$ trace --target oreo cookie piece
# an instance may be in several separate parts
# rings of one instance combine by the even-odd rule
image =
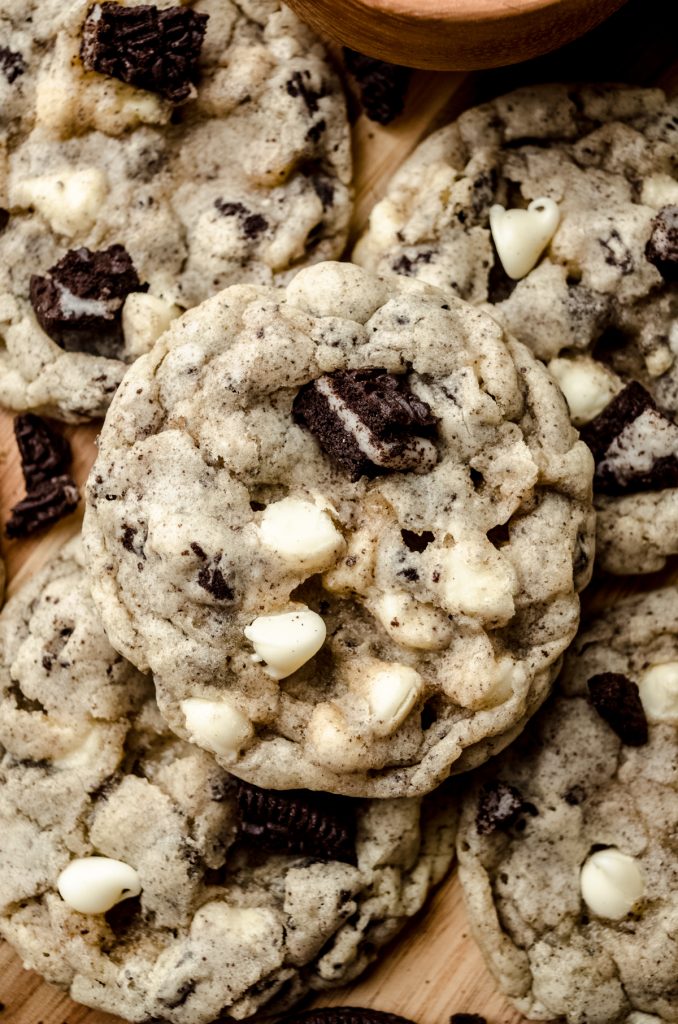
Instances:
[[[179,5],[161,10],[152,5],[126,7],[114,2],[105,2],[91,7],[83,28],[81,56],[85,68],[113,77],[133,86],[157,93],[175,104],[189,99],[199,78],[199,62],[208,16]]]
[[[645,252],[646,257],[659,271],[666,281],[678,281],[678,206],[670,205],[660,209],[652,224],[652,234],[646,245]]]
[[[122,330],[122,309],[125,299],[130,293],[148,291],[148,284],[142,284],[130,257],[123,245],[118,244],[101,251],[91,251],[84,247],[69,252],[43,276],[33,275],[30,281],[30,299],[37,319],[44,331],[65,351],[81,351],[110,358],[120,358],[124,341]]]
[[[21,458],[22,469],[27,491],[32,491],[47,480],[65,474],[71,462],[72,455],[70,445],[66,438],[53,429],[42,417],[27,412],[14,418],[14,431]]]
[[[409,1019],[390,1013],[373,1009],[347,1006],[343,1007],[331,1007],[306,1011],[293,1014],[284,1018],[281,1024],[414,1024]]]
[[[473,1013],[455,1013],[450,1016],[450,1024],[487,1024],[486,1018],[481,1015]]]
[[[269,851],[307,856],[327,861],[336,860],[352,864],[356,863],[355,838],[355,802],[348,799],[302,790],[281,791],[265,790],[237,779],[236,796],[241,817],[240,836],[254,840],[261,848]]]
[[[481,792],[476,819],[476,827],[479,835],[488,835],[498,830],[505,830],[516,822],[520,813],[526,808],[522,795],[516,788],[500,780],[484,786]]]
[[[402,113],[411,76],[411,69],[393,64],[367,56],[348,48],[344,48],[344,56],[346,68],[355,79],[359,88],[361,104],[366,115],[369,119],[386,126]]]
[[[10,518],[6,525],[6,534],[9,539],[24,538],[54,523],[74,511],[78,504],[80,496],[78,486],[70,476],[64,474],[43,481],[27,493],[26,497],[12,508]]]
[[[596,464],[594,487],[600,494],[617,495],[627,493],[656,490],[678,486],[678,426],[660,411],[648,391],[638,381],[632,381],[612,400],[600,414],[582,428],[581,436],[593,453]]]
[[[607,672],[592,676],[588,681],[588,689],[592,705],[598,713],[616,733],[626,746],[641,746],[648,742],[648,725],[644,709],[640,699],[638,685],[623,674]]]
[[[344,370],[322,376],[304,386],[294,399],[293,412],[295,420],[314,434],[324,452],[356,482],[363,475],[372,477],[388,471],[412,471],[425,474],[437,463],[437,451],[432,439],[437,421],[428,405],[409,390],[406,376],[392,374],[382,368],[361,370]]]
[[[23,55],[19,52],[13,51],[8,48],[0,46],[0,74],[2,74],[10,85],[14,83],[16,79],[25,73],[26,69],[26,63]]]

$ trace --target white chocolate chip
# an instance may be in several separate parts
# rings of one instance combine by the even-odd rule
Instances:
[[[668,205],[678,205],[678,182],[669,174],[660,173],[646,177],[643,182],[641,194],[641,203],[658,209]]]
[[[644,881],[636,859],[612,847],[592,853],[581,868],[580,883],[582,896],[589,909],[597,916],[613,920],[619,920],[627,915],[642,897],[644,890]]]
[[[443,592],[445,607],[452,613],[459,612],[497,623],[506,623],[513,617],[515,609],[513,595],[518,587],[515,572],[509,561],[487,541],[486,545],[461,540],[447,552],[444,565]]]
[[[588,356],[578,356],[569,358],[556,358],[549,361],[548,368],[565,396],[573,423],[578,426],[585,424],[597,416],[609,403],[621,388],[621,381],[608,369]]]
[[[13,188],[10,199],[12,205],[21,208],[35,208],[45,219],[55,233],[72,237],[78,234],[86,234],[94,224],[108,193],[108,183],[105,173],[97,168],[87,168],[83,170],[69,170],[21,181]]]
[[[390,735],[405,721],[415,705],[423,690],[423,680],[417,671],[405,665],[394,663],[376,670],[364,683],[364,687],[371,712],[374,718],[373,731],[378,735]]]
[[[449,646],[452,635],[452,625],[447,614],[429,605],[418,601],[405,591],[386,592],[369,605],[371,611],[375,614],[391,637],[404,646],[424,650],[441,650]]]
[[[185,717],[186,727],[192,741],[203,748],[229,760],[235,760],[240,751],[252,737],[254,732],[251,721],[237,708],[225,698],[217,702],[198,698],[190,698],[181,702],[181,709]]]
[[[650,722],[665,722],[671,724],[678,725],[678,662],[669,662],[651,666],[642,673],[638,680],[640,698],[647,717]]]
[[[172,321],[182,313],[179,308],[156,296],[140,292],[135,292],[128,295],[122,308],[122,326],[126,349],[131,358],[136,358],[150,351],[155,342],[167,329]]]
[[[264,662],[266,672],[275,679],[282,679],[292,674],[315,655],[321,649],[326,637],[326,626],[321,616],[307,608],[303,607],[298,610],[256,618],[245,630],[245,635],[252,643],[256,652],[255,660]]]
[[[320,571],[332,565],[340,553],[345,550],[345,543],[341,534],[336,528],[328,512],[309,501],[299,498],[289,497],[268,506],[263,513],[259,528],[259,534],[263,546],[300,570]]]
[[[57,888],[63,900],[73,909],[84,914],[103,914],[119,903],[128,898],[138,896],[141,892],[141,885],[138,873],[133,867],[121,861],[101,856],[93,856],[72,860],[61,873],[57,881]]]
[[[560,221],[560,214],[557,203],[550,198],[542,197],[532,201],[526,210],[522,209],[507,210],[497,203],[491,207],[489,218],[491,232],[502,266],[509,277],[515,280],[525,277],[535,266],[544,250],[554,235]]]

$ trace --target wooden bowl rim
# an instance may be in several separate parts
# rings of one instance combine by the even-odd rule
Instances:
[[[474,22],[508,20],[550,8],[572,6],[572,0],[357,0],[358,5],[367,10],[413,21],[425,21],[431,19],[452,22]]]

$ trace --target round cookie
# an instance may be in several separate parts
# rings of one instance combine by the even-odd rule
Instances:
[[[14,34],[4,37],[0,20],[0,87],[13,93],[5,108],[7,134],[0,158],[0,206],[10,214],[0,239],[0,402],[16,410],[33,409],[73,422],[103,415],[127,365],[150,347],[174,316],[234,282],[280,282],[300,266],[342,254],[352,207],[350,134],[342,88],[318,39],[278,0],[199,0],[182,6],[63,3],[11,0],[5,17]],[[166,76],[141,85],[127,56],[117,65],[94,31],[109,18],[123,55],[126,37],[115,18],[138,17],[129,30],[164,52],[163,23],[145,25],[152,12],[182,19],[179,28],[195,35],[192,53],[198,66],[179,86],[165,69],[176,65],[157,59]],[[112,246],[122,246],[127,264],[115,267],[106,256]],[[2,55],[8,49],[16,66],[8,82]],[[97,70],[86,70],[82,59],[93,61]]]
[[[310,990],[330,988],[356,977],[412,914],[420,910],[429,891],[448,869],[454,848],[455,817],[452,799],[366,802],[315,800],[312,794],[270,794],[235,782],[208,754],[172,736],[158,714],[150,682],[110,648],[90,596],[78,541],[69,545],[5,607],[0,617],[0,825],[0,933],[16,947],[24,962],[84,1004],[136,1021],[161,1020],[175,1024],[207,1024],[217,1018],[243,1019],[262,1009],[284,1009]],[[130,895],[119,903],[121,878]]]
[[[424,141],[394,177],[385,198],[373,209],[368,230],[356,247],[354,260],[374,272],[403,274],[453,291],[471,303],[485,304],[505,327],[549,365],[569,400],[575,426],[587,424],[607,409],[617,434],[606,433],[606,449],[593,445],[599,469],[594,486],[598,511],[598,554],[601,565],[611,573],[648,572],[661,568],[668,555],[678,552],[678,426],[678,334],[678,99],[668,100],[660,90],[618,87],[549,85],[522,89],[471,110]],[[635,381],[645,388],[646,405],[658,405],[635,426],[625,385]],[[611,475],[601,468],[611,449],[616,465]]]
[[[592,550],[591,457],[571,426],[564,399],[543,366],[484,313],[439,290],[400,278],[380,279],[350,264],[327,263],[300,272],[285,290],[246,286],[227,289],[180,319],[128,373],[106,419],[88,486],[85,533],[95,599],[113,644],[140,668],[153,670],[162,711],[174,731],[215,752],[222,764],[251,783],[283,789],[300,786],[357,796],[410,796],[428,792],[453,770],[467,770],[507,744],[546,696],[562,653],[574,636],[579,613],[578,590],[589,579]]]
[[[672,587],[620,602],[581,632],[568,654],[553,697],[514,746],[476,780],[464,802],[458,844],[461,878],[474,933],[498,982],[523,1014],[534,1019],[611,1024],[648,1024],[678,1020],[676,921],[678,917],[678,867],[675,826],[678,812],[678,589]]]

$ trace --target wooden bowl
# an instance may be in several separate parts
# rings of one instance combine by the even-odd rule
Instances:
[[[623,5],[626,0],[286,0],[299,16],[321,33],[365,54],[407,66],[440,70],[472,70],[513,64],[557,48],[590,30]]]

